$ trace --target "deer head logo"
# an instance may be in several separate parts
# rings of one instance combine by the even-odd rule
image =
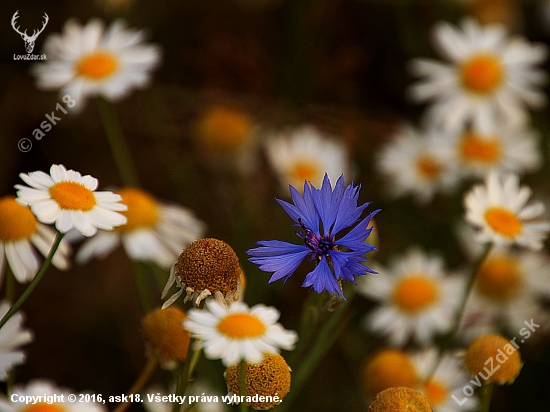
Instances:
[[[27,35],[26,30],[22,33],[17,26],[16,28],[16,21],[19,16],[17,10],[13,16],[11,22],[13,28],[16,32],[20,34],[22,38],[25,42],[25,47],[28,54],[32,53],[34,48],[35,42],[39,34],[43,31],[49,20],[48,14],[44,13],[44,20],[42,28],[39,30],[34,30],[32,36]]]

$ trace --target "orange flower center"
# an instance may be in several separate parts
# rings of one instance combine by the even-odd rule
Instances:
[[[501,146],[499,140],[496,138],[490,138],[473,133],[466,133],[462,138],[460,149],[461,155],[465,160],[474,161],[490,164],[494,164],[499,160],[501,153]]]
[[[85,56],[78,61],[76,68],[77,73],[90,79],[99,80],[106,78],[116,71],[118,64],[117,59],[112,54],[105,52],[97,51]]]
[[[50,195],[58,204],[62,209],[66,209],[88,211],[92,209],[96,204],[96,200],[93,192],[81,184],[73,182],[64,181],[53,185],[50,189]]]
[[[519,292],[523,282],[523,277],[517,262],[515,259],[504,256],[491,258],[482,265],[477,275],[476,286],[479,291],[487,297],[495,300],[504,301],[514,296]]]
[[[396,286],[393,297],[396,304],[403,310],[414,313],[423,310],[435,302],[438,297],[438,290],[437,286],[433,280],[423,275],[417,275],[401,280]]]
[[[448,392],[446,386],[437,381],[431,380],[425,384],[425,389],[426,397],[429,403],[433,406],[440,405],[444,403],[448,397]]]
[[[36,232],[37,219],[28,207],[18,204],[15,200],[15,196],[6,196],[0,199],[0,241],[4,242],[15,241],[22,239],[28,239]]]
[[[220,105],[221,106],[213,106],[205,112],[198,122],[198,134],[206,148],[231,151],[236,149],[242,144],[249,139],[254,125],[252,118],[246,113],[237,109]]]
[[[28,407],[23,409],[22,412],[66,412],[66,410],[58,405],[57,404],[37,403],[36,404],[29,406]]]
[[[494,207],[489,209],[485,213],[485,219],[489,226],[497,233],[509,238],[513,238],[517,236],[522,232],[523,226],[521,221],[517,218],[515,214],[506,209],[499,207]]]
[[[233,313],[226,316],[219,322],[217,327],[218,331],[231,338],[236,339],[241,339],[254,338],[263,335],[266,330],[264,323],[255,316],[248,313]]]
[[[141,228],[147,228],[155,226],[159,219],[159,212],[157,203],[153,197],[147,193],[139,189],[131,188],[127,188],[118,191],[122,198],[122,202],[128,206],[128,210],[122,212],[127,218],[127,223],[119,228],[120,231],[130,231]]]
[[[424,156],[419,158],[417,162],[417,166],[418,170],[422,176],[428,179],[436,179],[440,174],[442,170],[441,164],[436,161],[433,157],[429,156]]]
[[[307,181],[313,181],[321,175],[321,173],[317,165],[310,161],[303,160],[295,163],[292,168],[289,174],[295,179],[302,182]]]
[[[470,59],[463,64],[460,74],[463,85],[468,89],[479,94],[486,94],[494,91],[504,78],[504,69],[500,61],[496,56],[490,55],[478,55]]]

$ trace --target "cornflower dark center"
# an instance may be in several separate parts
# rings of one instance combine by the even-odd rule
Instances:
[[[317,258],[320,260],[323,256],[329,257],[327,253],[331,250],[337,250],[337,247],[334,243],[336,238],[330,237],[330,233],[326,236],[318,237],[315,233],[304,224],[301,218],[299,218],[298,221],[301,226],[304,233],[296,232],[296,235],[303,239],[305,244],[312,252],[312,259]]]

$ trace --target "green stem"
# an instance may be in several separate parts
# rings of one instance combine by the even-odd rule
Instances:
[[[247,392],[246,369],[246,362],[243,358],[239,365],[240,370],[239,371],[240,384],[239,391],[239,395],[242,400],[239,405],[240,412],[248,412],[248,406],[246,402],[244,397],[246,397]]]
[[[17,311],[26,300],[40,281],[47,269],[50,265],[53,258],[62,240],[65,233],[57,232],[55,240],[49,253],[38,272],[34,278],[23,293],[9,310],[0,321],[0,328],[2,328],[6,323]]]
[[[494,383],[487,383],[481,386],[481,401],[480,412],[489,412],[492,393],[494,387]]]
[[[194,350],[195,343],[195,339],[191,339],[189,345],[187,357],[184,363],[179,365],[176,369],[175,374],[177,377],[176,396],[183,396],[187,389],[188,383],[190,382],[192,373],[191,365],[195,367],[197,360],[195,360],[195,352],[200,352],[198,349]],[[181,408],[178,402],[174,402],[171,412],[177,412],[181,409],[185,406],[181,404]]]
[[[132,159],[129,147],[124,137],[121,126],[112,105],[103,98],[96,98],[99,114],[107,136],[111,151],[117,166],[123,185],[133,187],[138,187],[140,186],[136,171],[135,165]]]

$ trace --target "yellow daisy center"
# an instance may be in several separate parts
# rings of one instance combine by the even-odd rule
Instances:
[[[50,195],[53,200],[55,200],[62,209],[66,209],[88,211],[92,209],[96,204],[96,200],[93,192],[81,184],[73,182],[64,181],[54,184],[50,189]]]
[[[393,387],[414,387],[418,384],[418,380],[415,369],[408,355],[402,351],[389,349],[381,351],[366,363],[362,371],[362,378],[363,386],[367,394],[371,397],[388,388]]]
[[[147,228],[155,226],[159,219],[159,212],[157,203],[153,197],[147,193],[139,189],[131,188],[127,188],[118,191],[122,198],[122,202],[128,206],[128,210],[122,212],[127,218],[127,223],[118,229],[122,231],[129,231],[141,228]]]
[[[247,113],[231,107],[219,105],[220,106],[213,106],[207,111],[203,115],[198,122],[198,132],[203,144],[208,148],[228,151],[236,149],[248,139],[254,126],[253,120]]]
[[[262,335],[266,332],[266,328],[263,322],[259,320],[256,316],[246,313],[236,313],[232,314],[229,314],[220,321],[217,327],[218,330],[225,335],[234,339],[241,339],[254,338]]]
[[[24,408],[22,412],[66,412],[66,410],[58,405],[57,404],[37,403],[35,404],[30,406],[26,408]]]
[[[474,56],[463,64],[460,74],[463,85],[468,89],[477,93],[484,94],[492,92],[502,81],[504,77],[504,69],[500,61],[495,55],[483,54],[482,55]]]
[[[316,180],[316,178],[320,176],[320,171],[316,164],[310,161],[304,160],[295,163],[291,169],[289,174],[294,178],[299,181],[303,182],[304,181],[311,181]]]
[[[492,299],[499,300],[506,300],[518,293],[523,283],[523,277],[516,260],[509,257],[502,256],[487,260],[481,267],[477,275],[476,288],[484,295]]]
[[[448,397],[448,392],[446,386],[439,382],[431,380],[425,384],[425,389],[426,397],[431,406],[443,404]]]
[[[422,176],[428,179],[436,179],[440,174],[442,170],[441,164],[436,161],[433,157],[429,156],[424,156],[419,158],[417,162],[417,166],[418,170]]]
[[[517,236],[522,232],[523,226],[522,222],[517,217],[515,214],[508,210],[500,207],[494,207],[489,209],[485,213],[485,219],[488,225],[497,233],[506,237],[513,238]]]
[[[76,69],[77,73],[90,79],[97,80],[103,79],[114,73],[118,65],[117,59],[111,54],[106,52],[97,51],[83,57],[77,62]]]
[[[438,288],[435,282],[431,279],[423,275],[417,275],[401,280],[396,286],[393,297],[396,304],[402,309],[409,312],[417,312],[424,309],[434,303],[438,296]]]
[[[496,163],[500,157],[501,153],[501,146],[499,140],[495,138],[489,138],[473,133],[466,133],[462,138],[460,149],[461,155],[465,160],[475,161],[490,164]]]
[[[13,196],[6,196],[0,199],[0,241],[5,242],[31,238],[29,237],[36,232],[37,219],[28,207],[18,204]]]

